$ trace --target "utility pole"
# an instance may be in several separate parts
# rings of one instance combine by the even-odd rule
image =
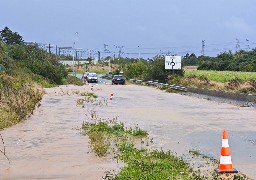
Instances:
[[[140,57],[141,55],[140,50],[140,46],[138,46],[139,52],[139,60],[140,62]]]
[[[49,42],[48,49],[50,55],[51,52],[51,47]]]
[[[98,62],[100,62],[100,51],[98,51]]]
[[[48,45],[48,51],[50,55],[51,53],[51,48],[52,48],[54,47],[50,45],[50,42]]]
[[[121,58],[122,48],[125,46],[118,46],[114,45],[115,47],[119,49],[118,54],[118,58]]]
[[[76,76],[75,69],[75,54],[76,56],[75,42],[76,41],[74,36],[73,49],[73,75]],[[75,36],[78,35],[78,31],[77,33],[76,31]]]
[[[240,43],[239,39],[236,38],[236,42],[237,40],[236,45],[236,51],[237,53],[240,49]]]
[[[107,48],[108,45],[106,44],[104,44],[104,52],[106,53],[110,53],[110,52]]]
[[[75,42],[73,42],[73,55],[72,59],[73,63],[73,75],[75,75],[75,52],[76,54],[75,49]]]
[[[247,38],[246,40],[247,44],[246,45],[248,52],[250,49],[249,40]]]
[[[202,48],[201,53],[203,57],[205,54],[205,40],[202,40]]]

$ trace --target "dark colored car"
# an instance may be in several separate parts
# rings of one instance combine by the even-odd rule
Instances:
[[[125,83],[125,78],[121,75],[114,75],[112,79],[112,84],[120,84],[124,85]]]

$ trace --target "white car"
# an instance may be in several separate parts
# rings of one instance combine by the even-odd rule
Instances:
[[[97,83],[98,83],[98,78],[96,73],[92,72],[88,73],[86,77],[86,81],[89,83],[94,83],[92,82]]]

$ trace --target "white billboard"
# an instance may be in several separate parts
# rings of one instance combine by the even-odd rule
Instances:
[[[173,69],[171,70],[181,69],[181,56],[165,56],[165,69]]]

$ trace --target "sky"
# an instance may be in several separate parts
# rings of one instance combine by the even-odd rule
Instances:
[[[233,52],[240,49],[249,50],[255,48],[256,44],[256,0],[1,0],[0,21],[0,27],[1,31],[6,25],[14,32],[18,32],[26,42],[35,42],[43,44],[50,44],[55,47],[74,47],[83,50],[86,55],[95,55],[99,50],[102,56],[118,56],[120,51],[120,56],[140,58],[138,57],[151,58],[158,54],[162,54],[179,55],[183,56],[187,53],[192,54],[201,55],[203,50],[205,55],[214,56],[222,52],[231,50]],[[104,49],[104,44],[108,45]]]

